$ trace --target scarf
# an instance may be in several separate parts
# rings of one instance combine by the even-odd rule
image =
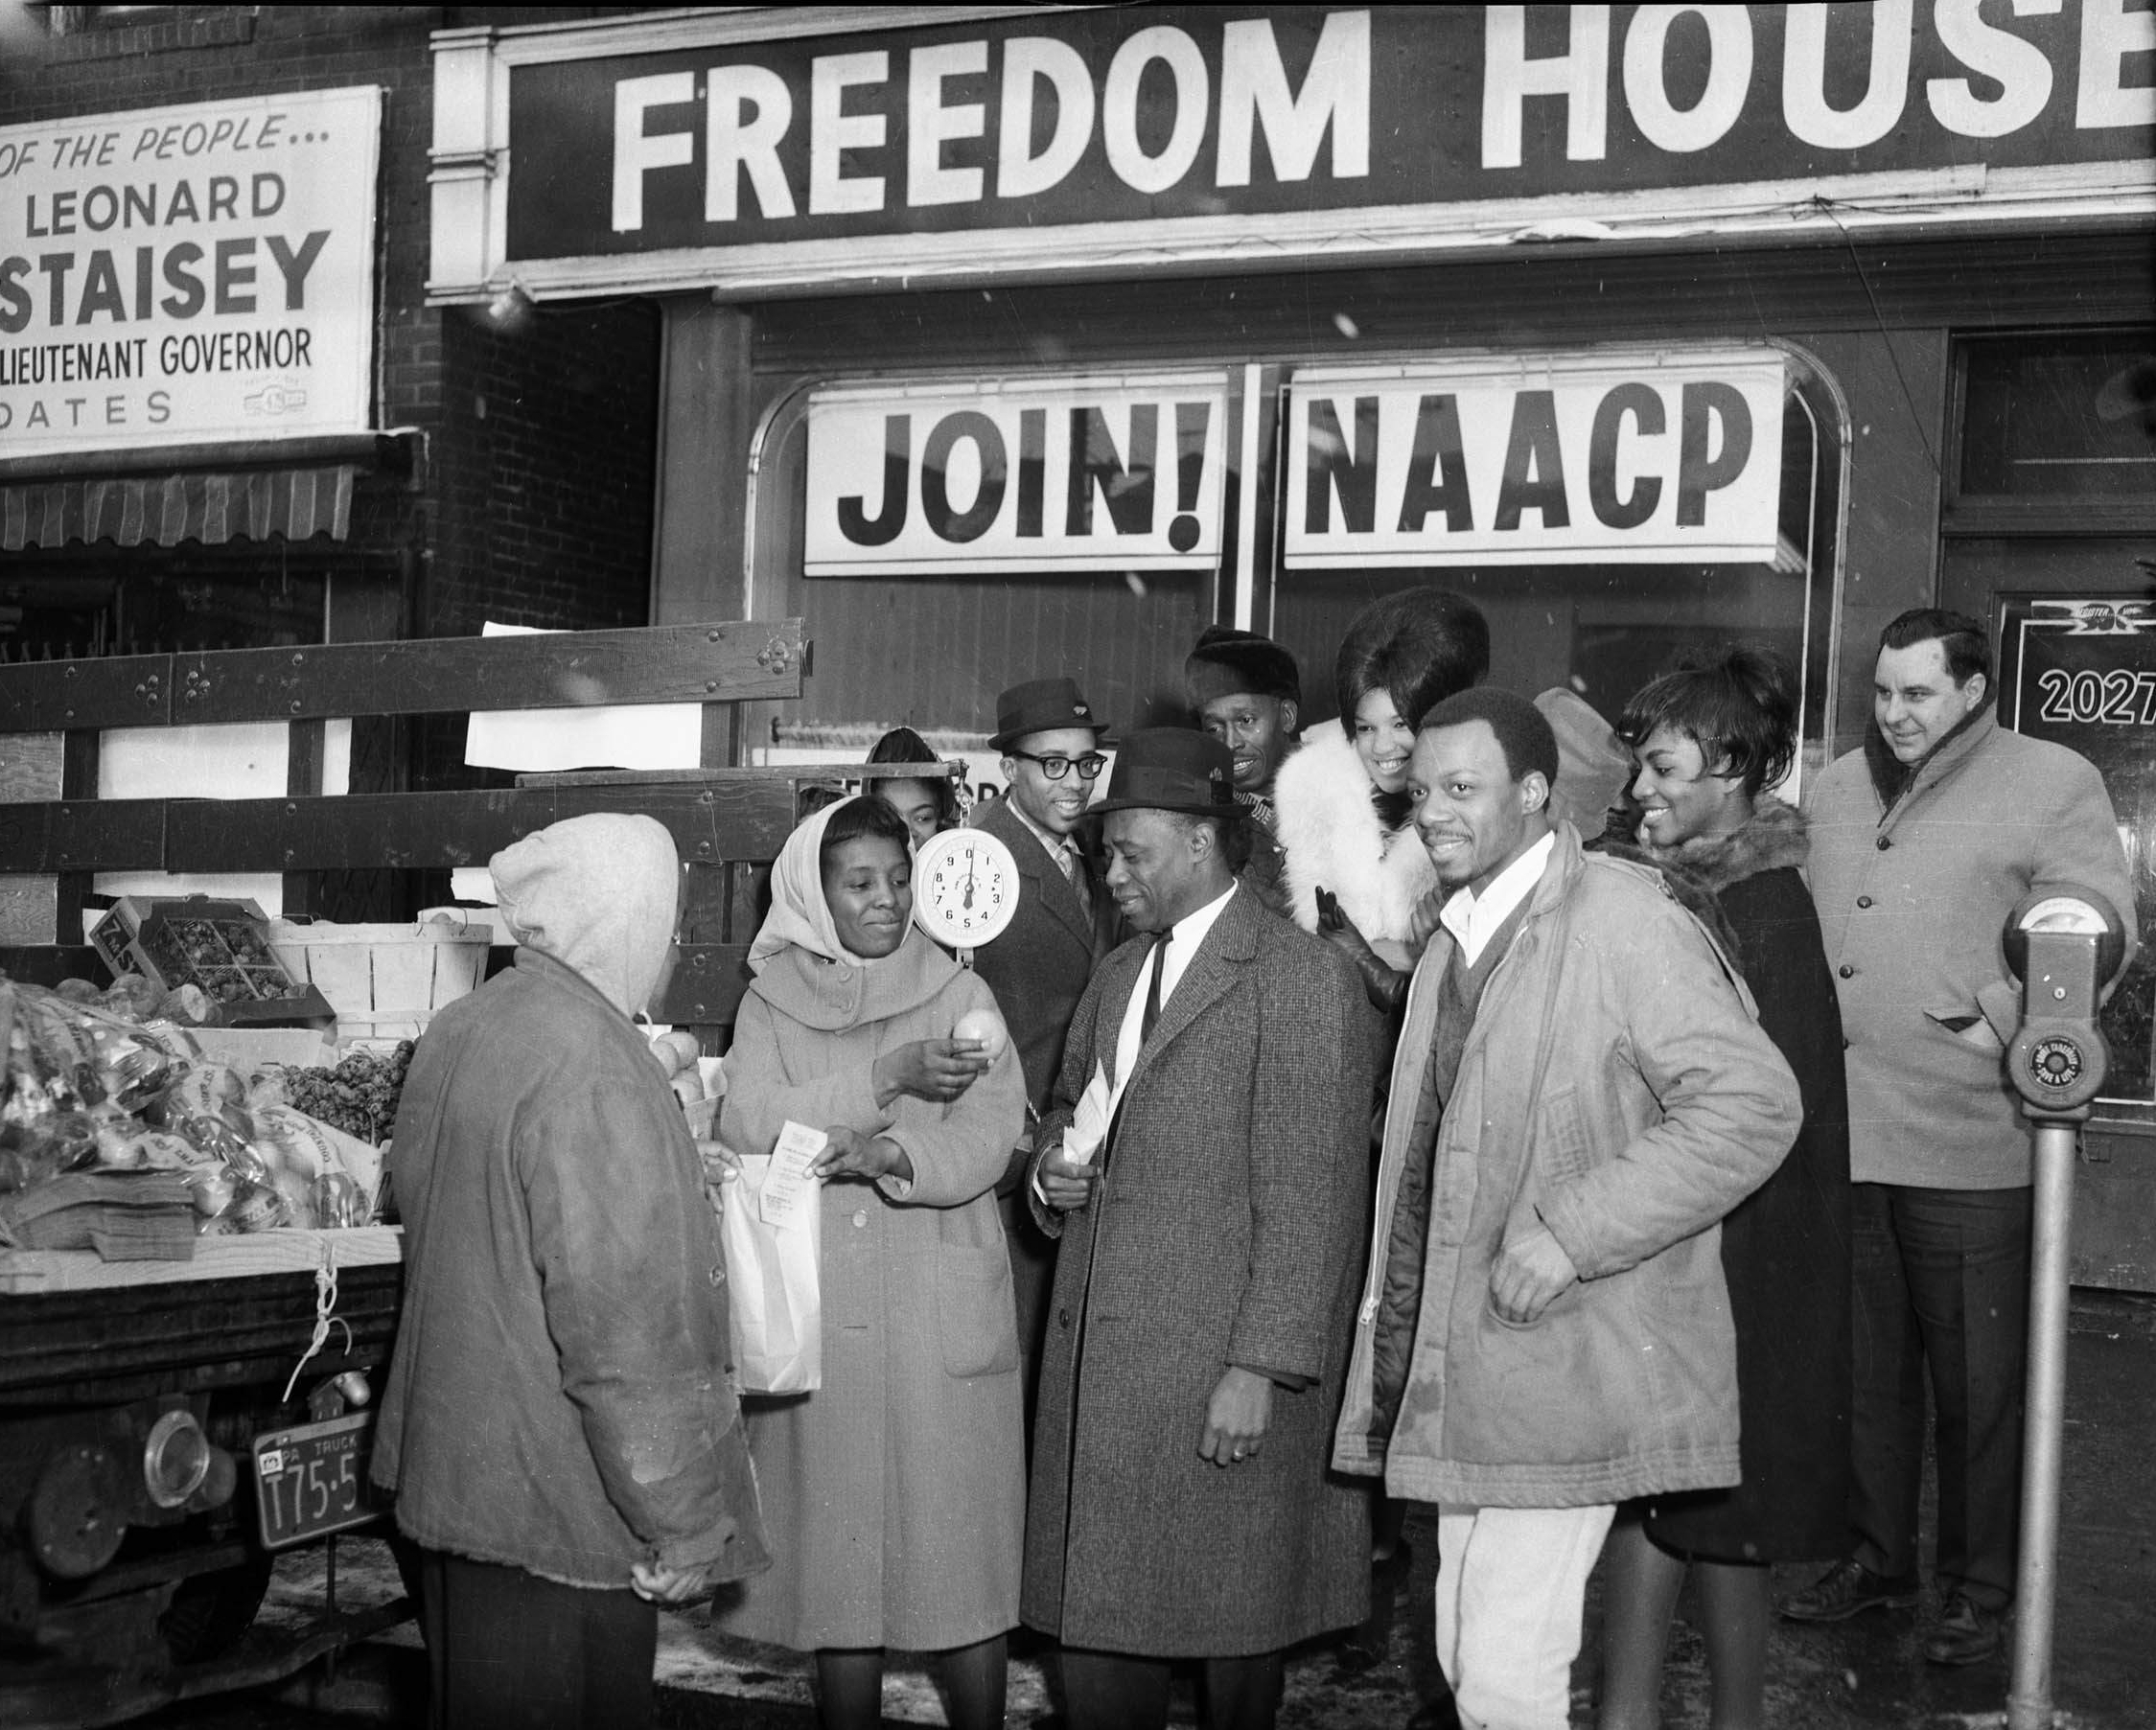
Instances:
[[[1893,753],[1875,719],[1867,722],[1864,741],[1865,757],[1874,790],[1882,802],[1882,820],[1913,785],[1919,773],[1936,756],[1991,712],[1988,706],[1981,704],[1959,722],[1915,763],[1904,764]]]
[[[1801,812],[1771,795],[1761,795],[1746,823],[1727,835],[1695,837],[1668,848],[1642,842],[1643,852],[1658,865],[1674,865],[1699,879],[1716,895],[1732,884],[1781,866],[1802,867],[1809,857],[1808,822]]]
[[[823,839],[833,816],[864,796],[852,796],[811,815],[791,833],[772,869],[772,906],[750,950],[751,990],[796,1021],[818,1030],[841,1031],[900,1014],[935,998],[960,970],[917,927],[910,924],[900,947],[887,957],[865,958],[844,948],[822,886]]]

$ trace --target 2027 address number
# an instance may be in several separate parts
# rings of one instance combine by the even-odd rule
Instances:
[[[2073,672],[2052,667],[2041,672],[2036,680],[2042,699],[2038,712],[2039,722],[2120,726],[2156,726],[2156,672],[2116,669],[2100,673],[2090,668]]]

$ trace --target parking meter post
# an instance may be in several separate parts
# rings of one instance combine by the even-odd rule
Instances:
[[[2017,1607],[2006,1718],[2007,1730],[2053,1730],[2052,1668],[2063,1435],[2073,1188],[2079,1132],[2106,1074],[2109,1053],[2097,1021],[2103,994],[2123,961],[2123,932],[2118,913],[2102,896],[2074,884],[2026,896],[2009,915],[2003,934],[2004,959],[2022,986],[2021,1022],[2007,1049],[2005,1068],[2034,1131],[2031,1261]]]
[[[2071,1121],[2043,1121],[2036,1124],[2028,1352],[2017,1602],[2006,1713],[2007,1730],[2052,1730],[2052,1673],[2065,1388],[2072,1199],[2079,1128]]]

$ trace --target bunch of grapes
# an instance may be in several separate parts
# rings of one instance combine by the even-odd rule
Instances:
[[[391,1131],[414,1044],[406,1039],[387,1052],[353,1051],[333,1068],[288,1069],[285,1077],[286,1095],[292,1107],[360,1140],[378,1143]]]

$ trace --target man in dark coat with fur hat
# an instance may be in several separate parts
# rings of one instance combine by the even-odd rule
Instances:
[[[1270,910],[1286,917],[1289,907],[1283,878],[1285,855],[1276,836],[1271,790],[1280,765],[1297,748],[1301,700],[1299,671],[1291,653],[1260,634],[1215,624],[1202,633],[1186,660],[1184,676],[1189,704],[1204,731],[1227,746],[1233,757],[1235,796],[1250,817],[1250,859],[1240,875]]]
[[[1205,1661],[1209,1724],[1227,1730],[1263,1730],[1275,1721],[1285,1647],[1361,1620],[1368,1592],[1368,1500],[1328,1470],[1329,1426],[1340,1399],[1365,1220],[1372,1041],[1361,980],[1335,947],[1270,914],[1237,878],[1244,822],[1226,746],[1183,727],[1134,732],[1121,745],[1105,800],[1106,888],[1142,939],[1125,943],[1100,967],[1072,1023],[1055,1109],[1043,1123],[1032,1188],[1036,1216],[1061,1242],[1042,1370],[1022,1599],[1023,1619],[1058,1638],[1071,1730],[1142,1730],[1166,1723],[1170,1661]]]

